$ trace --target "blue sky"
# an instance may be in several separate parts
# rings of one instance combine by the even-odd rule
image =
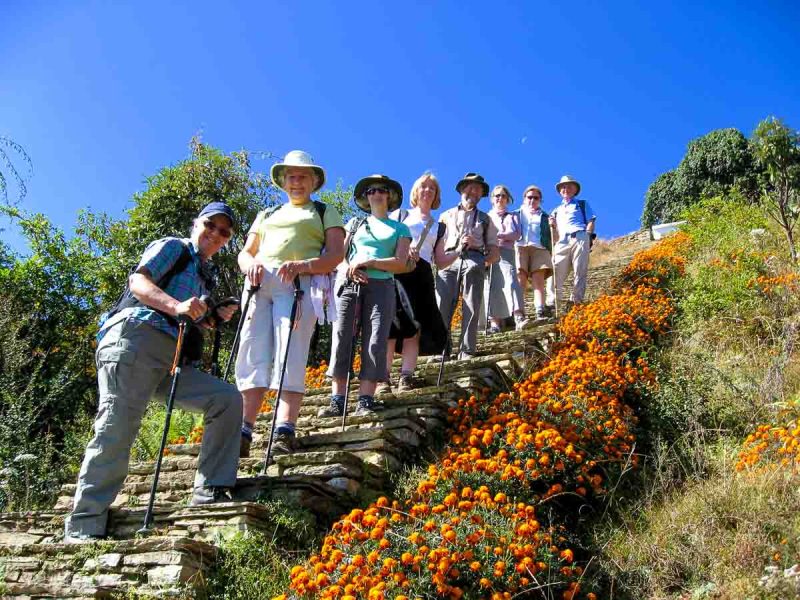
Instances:
[[[517,197],[528,183],[544,188],[546,209],[559,202],[553,185],[564,172],[575,176],[598,215],[598,233],[606,238],[638,229],[645,189],[658,174],[677,165],[689,140],[720,127],[737,127],[748,136],[759,121],[771,113],[800,129],[799,38],[800,2],[723,3],[469,2],[80,2],[0,0],[0,132],[26,147],[35,169],[23,207],[47,214],[55,223],[69,229],[79,209],[89,207],[120,217],[146,176],[187,156],[189,138],[201,130],[204,141],[228,151],[244,149],[282,154],[294,148],[306,149],[326,168],[329,180],[352,184],[369,173],[383,172],[399,180],[407,191],[420,173],[431,168],[443,183],[445,208],[458,202],[453,186],[466,171],[480,171],[492,185],[504,182]],[[12,229],[1,234],[17,250],[24,246]],[[265,172],[273,161],[261,160],[254,165]]]

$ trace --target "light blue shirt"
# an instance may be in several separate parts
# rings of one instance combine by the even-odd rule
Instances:
[[[564,201],[553,211],[556,221],[559,236],[561,241],[565,240],[566,236],[577,232],[586,231],[589,222],[595,219],[596,216],[588,202],[573,197],[570,201]],[[584,221],[584,216],[579,206],[579,202],[584,202],[586,219]]]
[[[539,248],[544,248],[541,242],[541,230],[542,226],[549,226],[548,222],[542,223],[542,215],[546,213],[540,208],[536,213],[532,213],[521,207],[518,211],[522,233],[521,237],[516,243],[517,246],[533,246]]]
[[[379,219],[370,215],[352,236],[352,242],[353,256],[348,258],[348,264],[365,260],[391,258],[395,256],[397,244],[401,238],[411,239],[412,235],[408,227],[404,224],[389,218]],[[367,268],[364,273],[371,279],[393,279],[393,274],[379,269]],[[348,231],[352,228],[353,220],[348,226]]]

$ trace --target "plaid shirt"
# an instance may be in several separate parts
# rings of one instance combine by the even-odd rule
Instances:
[[[183,271],[174,275],[163,291],[180,302],[193,297],[199,297],[210,292],[200,274],[201,260],[190,240],[168,237],[151,242],[145,250],[136,269],[146,268],[153,282],[158,282],[178,260],[185,245],[189,250],[191,259]],[[170,324],[161,314],[146,306],[139,306],[123,310],[103,324],[101,332],[128,316],[145,323],[158,330],[166,333],[176,339],[178,328]]]

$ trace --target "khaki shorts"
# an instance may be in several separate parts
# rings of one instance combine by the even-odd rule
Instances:
[[[524,271],[527,273],[542,271],[552,272],[552,258],[550,252],[543,248],[539,248],[532,246],[516,246],[517,258],[517,267],[519,271]]]

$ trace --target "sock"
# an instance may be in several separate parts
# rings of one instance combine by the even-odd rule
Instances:
[[[241,435],[252,442],[254,425],[253,423],[243,422],[241,429]]]
[[[276,424],[275,434],[283,433],[291,436],[295,436],[295,424],[285,421],[277,422]]]

